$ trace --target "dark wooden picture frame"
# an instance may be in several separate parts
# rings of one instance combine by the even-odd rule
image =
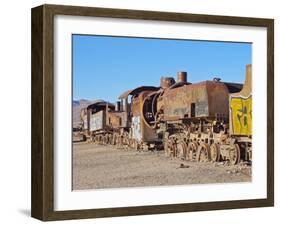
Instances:
[[[194,211],[213,210],[243,208],[274,206],[274,19],[269,19],[203,15],[130,10],[101,8],[80,7],[72,6],[48,5],[43,5],[32,9],[32,117],[32,188],[31,213],[32,217],[45,221],[56,220],[107,217],[167,213]],[[199,23],[232,25],[265,27],[267,30],[267,198],[263,199],[255,199],[232,201],[205,202],[203,203],[184,203],[164,205],[128,207],[62,211],[54,211],[54,157],[53,148],[54,142],[53,138],[54,120],[54,55],[54,15],[89,16],[115,18],[120,18],[163,21],[190,22]]]

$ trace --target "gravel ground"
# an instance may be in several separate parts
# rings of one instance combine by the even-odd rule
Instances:
[[[90,143],[81,142],[73,144],[73,190],[109,188],[132,187],[174,185],[216,183],[247,182],[251,182],[251,167],[244,164],[234,166],[230,166],[225,163],[213,163],[209,162],[205,163],[190,162],[178,159],[166,158],[163,151],[137,151],[120,149],[110,146],[97,145]]]

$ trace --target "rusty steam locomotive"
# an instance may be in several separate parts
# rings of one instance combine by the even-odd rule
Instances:
[[[187,82],[187,72],[179,72],[177,82],[171,77],[161,77],[160,87],[148,86],[142,86],[125,92],[119,96],[119,101],[114,105],[105,101],[95,101],[81,111],[81,129],[85,138],[97,143],[108,144],[137,149],[164,149],[167,156],[177,157],[188,160],[197,161],[213,161],[228,160],[232,165],[237,163],[242,159],[250,162],[252,158],[252,72],[251,65],[246,65],[246,78],[244,84],[222,82],[219,78],[215,78],[211,81],[205,81],[194,84]]]

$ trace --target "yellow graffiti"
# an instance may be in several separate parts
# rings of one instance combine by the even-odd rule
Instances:
[[[232,133],[236,135],[252,135],[252,96],[247,97],[249,98],[236,97],[232,97],[230,101],[231,115],[232,129]]]

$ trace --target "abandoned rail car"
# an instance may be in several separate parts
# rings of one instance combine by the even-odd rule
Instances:
[[[164,149],[167,156],[177,157],[192,161],[215,161],[226,160],[234,164],[238,163],[240,159],[251,161],[252,155],[252,85],[252,72],[251,65],[246,65],[246,78],[244,84],[225,82],[218,78],[193,84],[187,81],[187,72],[179,72],[177,81],[171,77],[161,77],[160,82],[160,87],[143,86],[127,91],[120,95],[116,105],[103,101],[95,103],[82,110],[81,115],[84,131],[91,140],[98,143],[110,144],[129,147],[136,149]]]

